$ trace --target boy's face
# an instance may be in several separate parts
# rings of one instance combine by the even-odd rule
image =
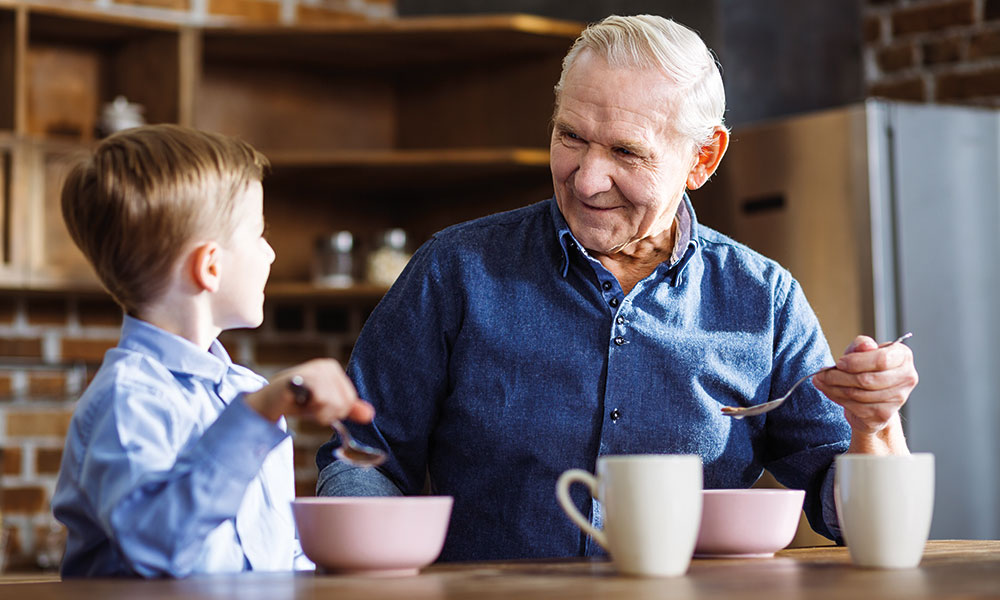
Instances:
[[[269,275],[271,265],[275,258],[275,253],[264,237],[263,192],[261,182],[252,182],[236,200],[238,224],[230,240],[222,245],[220,286],[215,298],[214,314],[216,325],[222,329],[257,327],[263,322],[264,287]]]

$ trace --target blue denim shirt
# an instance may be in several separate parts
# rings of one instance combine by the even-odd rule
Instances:
[[[67,545],[61,568],[63,577],[140,575],[145,577],[184,576],[193,573],[314,568],[301,552],[289,504],[294,497],[292,447],[283,420],[276,424],[261,417],[242,401],[243,394],[261,389],[266,379],[233,362],[217,339],[208,351],[141,320],[125,317],[118,346],[108,351],[101,366],[79,402],[71,422],[52,505],[55,517],[68,527]]]
[[[404,494],[420,494],[428,474],[432,492],[456,497],[442,561],[602,554],[602,550],[563,515],[553,494],[558,476],[571,467],[593,471],[601,454],[688,453],[703,457],[705,488],[739,488],[752,486],[766,467],[786,486],[807,490],[806,512],[815,530],[835,536],[831,461],[848,447],[850,431],[841,409],[807,382],[781,410],[739,421],[721,415],[720,407],[759,404],[783,393],[802,375],[833,363],[826,341],[798,283],[780,265],[698,223],[687,198],[677,219],[685,245],[626,295],[613,275],[578,244],[553,199],[448,228],[423,245],[366,322],[347,368],[362,397],[374,403],[378,413],[372,426],[351,426],[361,440],[388,449],[391,458],[379,471],[354,469],[332,460],[333,439],[318,452],[321,495],[394,493],[386,478]],[[578,485],[573,496],[580,511],[600,525],[600,506]]]

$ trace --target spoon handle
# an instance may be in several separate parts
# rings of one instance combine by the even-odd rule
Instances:
[[[312,392],[310,388],[305,385],[304,378],[299,375],[294,375],[288,382],[287,386],[292,395],[297,406],[304,407],[312,400]]]

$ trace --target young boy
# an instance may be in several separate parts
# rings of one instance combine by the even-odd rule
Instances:
[[[337,417],[370,422],[374,409],[358,398],[353,386],[335,360],[314,360],[277,375],[271,382],[232,361],[216,337],[225,329],[260,326],[263,316],[263,289],[275,255],[264,236],[261,177],[268,161],[242,141],[171,125],[158,125],[129,130],[107,138],[69,174],[62,192],[62,212],[71,235],[95,269],[102,283],[125,311],[120,343],[108,353],[73,414],[52,505],[55,516],[69,529],[62,576],[185,576],[192,573],[313,568],[299,547],[289,503],[294,498],[292,449],[283,414],[305,414],[326,425]],[[291,377],[298,375],[313,392],[311,402],[299,409],[287,385]]]

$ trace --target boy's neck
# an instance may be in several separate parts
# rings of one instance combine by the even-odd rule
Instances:
[[[220,328],[216,326],[209,307],[202,302],[196,297],[180,298],[172,298],[168,297],[144,308],[137,317],[159,328],[184,338],[207,351],[213,342],[221,332]]]

